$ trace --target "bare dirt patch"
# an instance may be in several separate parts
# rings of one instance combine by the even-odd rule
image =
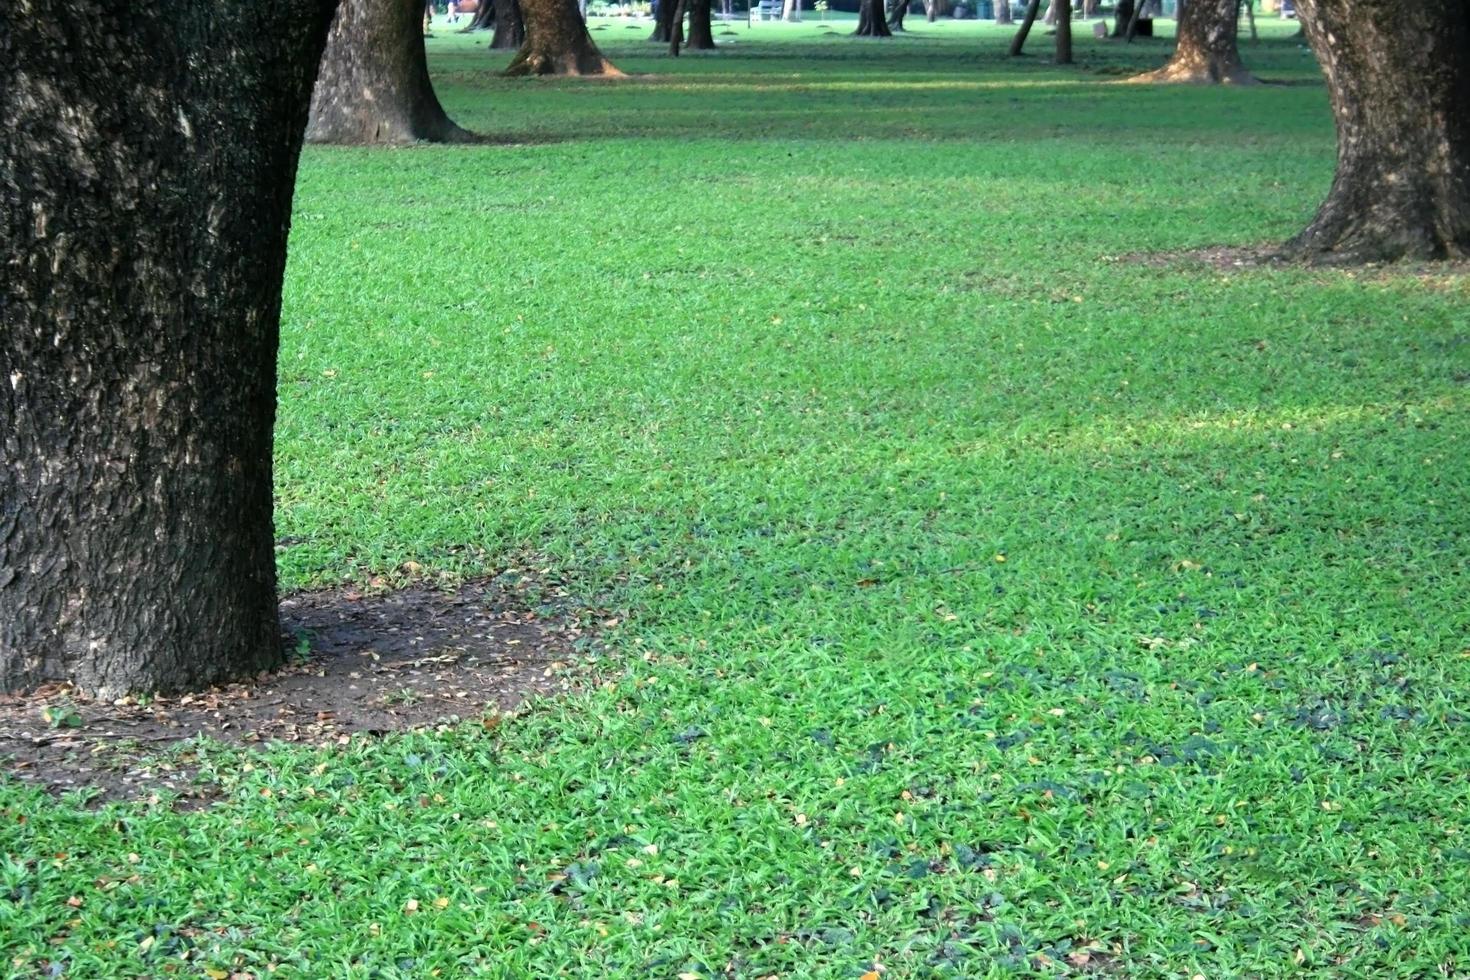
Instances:
[[[217,687],[203,693],[107,703],[87,700],[63,685],[53,685],[26,696],[0,695],[0,771],[58,793],[80,789],[94,790],[93,802],[146,797],[161,792],[180,793],[179,805],[186,808],[208,803],[214,791],[193,781],[198,769],[184,743],[200,737],[243,746],[274,743],[345,744],[353,737],[432,726],[512,711],[528,697],[563,691],[575,682],[568,668],[578,656],[576,642],[584,633],[573,621],[528,610],[526,600],[492,581],[475,581],[448,592],[421,585],[376,595],[348,589],[299,593],[282,599],[281,614],[289,665],[254,681]]]
[[[1458,259],[1357,264],[1335,263],[1326,258],[1293,260],[1282,255],[1280,243],[1245,246],[1212,246],[1194,249],[1156,252],[1137,252],[1109,258],[1110,262],[1151,268],[1206,267],[1219,272],[1234,272],[1262,268],[1297,268],[1368,282],[1386,282],[1410,279],[1427,288],[1439,291],[1457,291],[1470,288],[1470,260]]]

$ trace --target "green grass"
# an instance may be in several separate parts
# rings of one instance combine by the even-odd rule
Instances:
[[[59,961],[69,977],[200,975],[207,969],[317,977],[857,977],[880,962],[890,977],[1059,975],[1105,967],[1127,977],[1460,977],[1470,970],[1468,491],[1470,288],[1455,276],[1143,265],[1129,254],[1280,240],[1304,224],[1331,179],[1333,136],[1324,92],[1286,25],[1244,54],[1259,74],[1300,84],[1239,90],[1119,86],[1110,78],[1162,62],[1167,41],[1108,46],[1080,36],[1077,69],[1049,67],[1040,34],[1024,64],[1003,60],[1004,31],[912,17],[913,35],[882,44],[820,35],[820,25],[742,27],[724,52],[672,60],[615,21],[595,35],[632,80],[510,83],[490,73],[509,59],[442,29],[429,48],[445,103],[465,126],[522,140],[517,146],[306,151],[300,176],[281,354],[278,520],[288,589],[390,575],[411,559],[433,574],[476,575],[528,561],[619,623],[604,633],[604,683],[502,725],[357,742],[342,751],[205,752],[228,801],[201,814],[139,804],[90,811],[7,782],[0,786],[0,949],[17,976]]]

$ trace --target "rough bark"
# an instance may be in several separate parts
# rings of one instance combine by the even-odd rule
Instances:
[[[181,0],[73,0],[63,16],[42,16],[0,4],[0,409],[0,689],[23,689],[58,680],[100,697],[197,688],[275,666],[281,658],[272,523],[272,433],[281,285],[295,172],[315,73],[331,15],[331,0],[214,0],[208,6]]]
[[[1034,23],[1039,9],[1039,0],[1028,0],[1021,23],[1014,36],[1009,49],[1009,56],[1014,57],[1020,56],[1023,52],[1025,42]]]
[[[495,0],[490,6],[494,11],[494,32],[488,48],[494,50],[515,50],[520,48],[525,39],[525,29],[519,0]]]
[[[893,34],[889,29],[883,8],[883,0],[861,0],[859,11],[859,18],[857,27],[853,34],[857,36],[880,37],[889,37]]]
[[[1238,0],[1189,0],[1183,6],[1178,23],[1176,47],[1171,59],[1160,69],[1134,77],[1132,81],[1145,82],[1208,84],[1252,84],[1256,80],[1242,65],[1237,46]]]
[[[520,0],[526,35],[520,50],[504,72],[506,76],[561,75],[584,76],[623,76],[622,72],[603,56],[591,38],[575,0]],[[663,0],[671,4],[675,0]]]
[[[1071,25],[1072,11],[1071,0],[1052,0],[1056,13],[1055,62],[1059,65],[1068,65],[1073,63],[1073,50]]]
[[[1470,256],[1470,5],[1463,0],[1421,0],[1411,5],[1392,0],[1298,0],[1298,11],[1311,45],[1325,74],[1337,130],[1337,167],[1333,185],[1311,224],[1288,244],[1287,252],[1324,261],[1347,262]]]
[[[693,50],[712,50],[717,47],[712,30],[712,21],[711,0],[687,0],[689,11],[689,27],[686,47]]]
[[[334,18],[312,98],[311,113],[306,136],[308,142],[355,145],[402,144],[416,142],[473,142],[475,137],[449,120],[433,90],[428,72],[423,37],[418,20],[421,8],[418,0],[341,0]]]

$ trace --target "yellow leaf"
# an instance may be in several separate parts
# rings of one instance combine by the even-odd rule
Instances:
[[[229,974],[227,971],[214,968],[206,968],[205,974],[213,980],[227,980]]]

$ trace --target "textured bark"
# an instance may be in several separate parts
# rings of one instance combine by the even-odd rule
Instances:
[[[61,17],[0,8],[0,438],[0,689],[23,689],[58,680],[100,697],[201,687],[277,665],[282,653],[276,610],[272,499],[272,438],[280,298],[294,177],[313,80],[331,16],[331,0],[215,0],[207,5],[179,0],[75,0]]]
[[[1310,44],[1326,75],[1338,137],[1337,169],[1330,192],[1311,224],[1288,245],[1288,252],[1325,261],[1345,262],[1470,256],[1470,5],[1463,0],[1419,0],[1411,5],[1392,0],[1298,0],[1298,10]]]
[[[521,0],[520,4],[526,32],[526,37],[518,53],[504,72],[508,76],[583,75],[622,76],[622,72],[605,59],[591,38],[575,0]]]
[[[1039,0],[1028,0],[1023,16],[1022,21],[1015,34],[1008,52],[1011,57],[1016,57],[1022,54],[1025,42],[1034,23],[1039,9]]]
[[[313,95],[306,137],[309,142],[354,145],[399,144],[418,142],[472,142],[476,138],[450,121],[436,97],[428,73],[423,36],[418,24],[419,0],[342,0],[334,18]]]
[[[1055,64],[1066,65],[1073,63],[1073,53],[1071,24],[1072,12],[1071,0],[1052,0],[1056,13]]]
[[[494,12],[494,32],[489,47],[493,50],[518,50],[525,41],[525,29],[519,0],[495,0],[489,6]]]
[[[686,46],[693,50],[713,50],[717,46],[713,35],[712,26],[711,0],[687,0],[689,9],[689,28]]]
[[[859,21],[854,34],[858,36],[883,37],[891,37],[883,7],[883,0],[861,0],[859,11]]]
[[[1148,82],[1210,84],[1252,84],[1256,80],[1242,65],[1237,46],[1238,0],[1188,0],[1183,6],[1178,24],[1176,48],[1170,60],[1161,69],[1134,77],[1133,81]]]

